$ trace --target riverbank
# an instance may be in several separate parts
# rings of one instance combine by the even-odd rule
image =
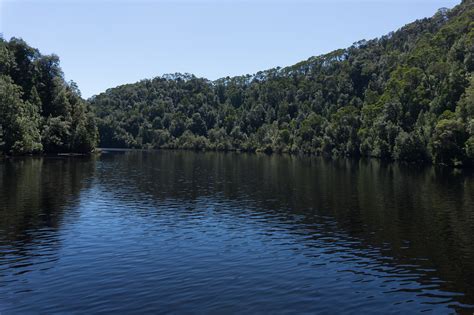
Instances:
[[[304,156],[324,157],[325,158],[334,159],[345,158],[357,160],[362,158],[365,159],[373,159],[385,162],[386,163],[397,163],[414,165],[446,167],[456,169],[474,169],[474,161],[470,161],[470,163],[454,163],[451,165],[443,163],[434,163],[428,160],[413,161],[407,160],[397,160],[373,156],[357,155],[359,156],[343,155],[334,155],[323,153],[311,153],[299,151],[277,151],[266,149],[263,150],[259,149],[251,150],[228,148],[224,149],[214,148],[170,148],[166,147],[156,148],[108,148],[102,147],[98,149],[105,153],[108,151],[133,151],[137,150],[142,151],[158,151],[162,150],[171,151],[182,151],[205,152],[223,152],[248,153],[252,154],[281,155]]]

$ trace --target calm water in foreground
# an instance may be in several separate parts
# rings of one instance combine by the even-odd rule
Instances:
[[[148,313],[165,312],[192,313],[308,313],[407,314],[425,312],[438,314],[474,312],[474,176],[470,173],[427,167],[382,164],[377,161],[355,161],[258,155],[164,151],[160,152],[115,152],[92,158],[23,158],[0,161],[0,313]]]

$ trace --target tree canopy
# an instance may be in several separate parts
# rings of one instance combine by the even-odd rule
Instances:
[[[82,153],[91,152],[97,144],[98,135],[94,117],[88,104],[82,99],[78,88],[74,82],[66,82],[59,64],[59,58],[54,55],[41,55],[39,51],[31,47],[22,40],[15,38],[7,41],[0,37],[0,154],[21,154],[47,152],[75,152]]]
[[[21,154],[39,152],[90,152],[96,146],[99,135],[101,147],[136,148],[166,148],[281,152],[376,157],[386,159],[429,162],[461,166],[474,165],[474,1],[465,0],[453,9],[441,9],[432,17],[416,21],[377,39],[360,41],[345,49],[341,49],[283,68],[278,67],[250,75],[223,78],[212,81],[189,74],[171,74],[113,88],[84,101],[75,82],[65,82],[57,55],[44,56],[20,39],[0,40],[0,152],[7,154]]]
[[[101,146],[132,148],[169,148],[291,152],[375,157],[411,161],[426,161],[455,165],[472,164],[474,148],[474,10],[472,0],[467,0],[451,10],[441,9],[433,17],[419,20],[378,39],[360,41],[347,48],[307,60],[286,68],[276,68],[245,76],[229,77],[211,81],[188,74],[169,75],[113,88],[89,100],[98,117]]]

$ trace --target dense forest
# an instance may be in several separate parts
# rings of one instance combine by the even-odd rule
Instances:
[[[378,39],[360,41],[347,48],[307,60],[286,68],[276,68],[250,75],[224,78],[212,81],[186,74],[167,75],[113,88],[88,100],[97,114],[101,146],[131,148],[169,148],[281,152],[378,157],[386,159],[430,162],[462,166],[474,163],[474,8],[472,0],[465,0],[453,9],[440,9],[433,17],[419,20]]]
[[[8,41],[0,37],[0,154],[15,154],[71,152],[82,153],[91,152],[97,145],[98,135],[95,119],[87,103],[82,99],[77,85],[73,82],[66,82],[59,64],[59,58],[54,55],[41,55],[38,50],[31,47],[22,40],[14,38]]]
[[[419,20],[378,39],[360,41],[347,48],[309,59],[292,66],[267,70],[251,75],[228,77],[213,81],[187,74],[172,74],[117,87],[84,101],[76,84],[65,80],[56,55],[45,56],[19,39],[13,38],[8,41],[0,37],[0,154],[22,154],[46,152],[91,152],[97,144],[100,134],[100,146],[128,148],[164,148],[255,151],[379,157],[385,159],[428,162],[461,166],[474,165],[474,1],[465,0],[453,9],[440,9],[433,17]]]

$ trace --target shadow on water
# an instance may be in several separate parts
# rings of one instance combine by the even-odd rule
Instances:
[[[94,172],[94,158],[56,158],[26,157],[22,158],[7,159],[0,163],[0,271],[8,269],[15,270],[14,274],[25,274],[32,270],[32,264],[38,265],[43,264],[43,268],[50,268],[58,258],[57,253],[61,240],[59,235],[64,221],[69,220],[74,220],[79,214],[72,211],[79,203],[79,196],[82,190],[90,186],[90,180]],[[5,279],[0,282],[0,287],[7,284],[13,279]],[[38,247],[41,251],[37,252]]]
[[[472,312],[474,297],[474,178],[472,173],[448,169],[397,164],[384,164],[375,160],[326,160],[322,158],[228,153],[198,153],[182,151],[134,152],[103,153],[99,160],[87,158],[48,159],[28,158],[0,163],[0,255],[4,261],[0,263],[0,281],[5,274],[5,285],[14,287],[15,278],[9,270],[20,264],[19,270],[34,270],[41,258],[54,269],[62,241],[80,248],[81,238],[74,239],[69,235],[80,232],[94,234],[95,239],[83,244],[90,246],[95,240],[98,251],[113,250],[103,241],[108,237],[142,259],[142,269],[150,272],[158,267],[149,265],[151,257],[142,252],[151,248],[140,242],[156,242],[160,238],[166,238],[160,257],[180,268],[180,259],[196,259],[183,272],[203,269],[212,272],[202,255],[188,248],[185,256],[162,256],[182,246],[201,246],[211,252],[223,253],[214,247],[226,243],[250,249],[249,238],[266,244],[253,247],[274,250],[268,257],[269,261],[284,252],[286,260],[275,259],[273,269],[288,270],[290,260],[324,266],[329,274],[341,274],[340,286],[333,289],[341,294],[348,291],[355,282],[373,282],[373,291],[389,294],[407,293],[408,303],[414,298],[424,299],[423,306],[409,310],[436,310],[435,305],[442,304],[460,312]],[[336,310],[334,303],[328,309],[323,305],[304,308],[293,305],[295,297],[303,298],[303,292],[293,295],[289,291],[287,300],[265,302],[296,310]],[[301,270],[292,269],[282,278],[295,276],[295,287],[309,283],[311,268],[301,266]],[[371,293],[367,297],[380,301],[370,311],[375,312],[384,303],[393,303],[391,311],[397,310],[397,298],[377,297]],[[261,257],[238,251],[233,267],[244,272],[245,259]],[[210,234],[200,243],[192,243],[204,233]],[[216,272],[213,278],[208,275],[199,279],[210,281],[220,276]],[[334,280],[321,281],[322,285],[335,286]],[[220,289],[222,293],[234,288],[229,285]],[[111,264],[108,271],[122,268]],[[214,303],[208,310],[220,310]],[[171,281],[177,291],[185,291]],[[263,310],[249,306],[248,311]],[[107,270],[97,266],[97,272]],[[222,295],[220,303],[228,300]],[[300,304],[312,303],[303,299]],[[83,274],[85,280],[92,274]],[[13,295],[9,300],[18,302]],[[81,258],[76,256],[76,266]],[[224,259],[214,261],[223,264]]]
[[[125,196],[140,194],[156,200],[176,199],[196,211],[192,203],[204,197],[212,198],[221,195],[222,199],[244,203],[247,208],[252,204],[252,211],[263,212],[284,221],[294,234],[307,235],[329,227],[328,220],[335,223],[334,231],[343,233],[359,242],[350,245],[381,250],[377,254],[383,263],[422,273],[417,280],[428,286],[434,284],[441,290],[448,292],[458,292],[465,296],[455,298],[462,304],[472,305],[474,300],[474,178],[471,172],[446,168],[422,167],[418,165],[385,163],[375,160],[326,159],[322,158],[229,153],[225,154],[163,151],[159,152],[132,152],[111,154],[102,158],[109,163],[98,171],[99,182],[112,191],[122,185],[116,185],[116,181],[133,182],[126,189],[131,189]],[[315,226],[317,231],[312,231],[311,226]]]

